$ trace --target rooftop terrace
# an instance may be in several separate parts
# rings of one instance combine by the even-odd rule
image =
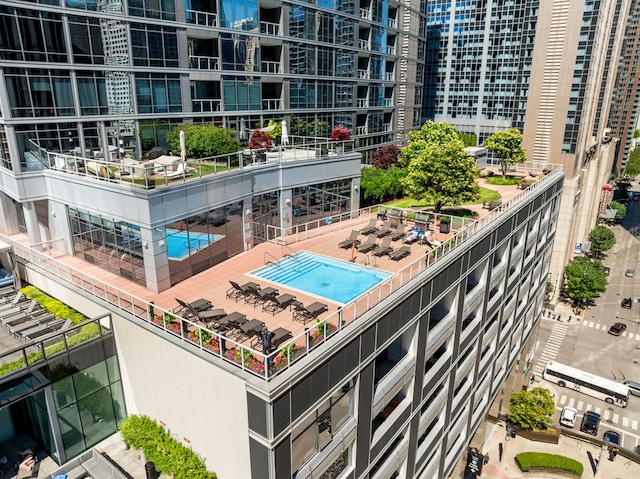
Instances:
[[[301,251],[307,251],[344,261],[347,266],[354,252],[337,246],[354,230],[361,230],[372,218],[379,228],[384,220],[377,218],[377,207],[332,217],[330,224],[323,220],[296,226],[285,231],[275,228],[269,236],[274,241],[261,244],[178,284],[166,291],[156,294],[127,280],[77,258],[66,256],[55,248],[55,243],[30,247],[24,235],[0,236],[2,240],[13,246],[16,255],[57,277],[132,315],[138,320],[184,342],[187,347],[199,348],[217,358],[267,380],[276,376],[311,350],[322,346],[328,339],[348,328],[361,316],[440,261],[486,226],[563,174],[561,168],[556,168],[524,189],[490,186],[502,193],[502,204],[491,211],[479,205],[472,207],[482,215],[476,220],[451,217],[451,230],[446,234],[436,227],[446,214],[438,215],[429,212],[431,226],[437,239],[445,244],[434,249],[418,242],[406,245],[411,254],[395,262],[389,256],[375,257],[356,252],[355,261],[360,264],[367,260],[366,266],[390,273],[388,278],[346,304],[339,303],[254,277],[251,272],[269,263]],[[248,320],[255,319],[259,330],[262,323],[271,331],[290,332],[271,354],[265,355],[252,334],[240,335],[238,327],[226,333],[216,329],[211,321],[200,321],[193,315],[185,317],[178,309],[178,301],[193,302],[203,298],[211,303],[209,309],[223,309],[227,314],[237,312]],[[231,299],[226,292],[231,288],[230,281],[240,284],[255,282],[264,290],[269,287],[277,289],[279,294],[290,294],[306,307],[317,301],[327,305],[327,311],[305,322],[296,320],[291,306],[275,313],[264,311],[259,302]],[[404,210],[407,231],[412,225],[411,217],[420,211]],[[533,165],[520,165],[526,171],[542,172]],[[392,242],[393,249],[398,249],[403,240]]]

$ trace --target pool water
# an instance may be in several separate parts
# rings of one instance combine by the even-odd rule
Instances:
[[[223,238],[223,236],[219,235],[203,233],[190,233],[185,231],[166,229],[166,244],[169,259],[176,260],[182,260],[189,256],[190,253],[194,253]]]
[[[254,276],[295,289],[342,303],[347,303],[392,275],[384,272],[306,252],[300,252],[252,272]]]

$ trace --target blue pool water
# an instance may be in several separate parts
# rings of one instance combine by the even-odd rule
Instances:
[[[176,260],[182,260],[189,256],[190,253],[194,253],[210,244],[222,239],[221,235],[208,234],[204,233],[190,233],[185,231],[166,229],[166,244],[169,259]]]
[[[341,303],[347,303],[392,275],[380,271],[306,252],[300,252],[295,255],[283,259],[253,272],[252,274],[263,279],[278,283]]]

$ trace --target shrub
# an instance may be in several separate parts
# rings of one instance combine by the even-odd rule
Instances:
[[[584,470],[584,466],[576,460],[564,456],[553,454],[533,452],[524,452],[526,453],[521,453],[516,456],[516,461],[522,469],[539,468],[545,468],[562,470],[581,475]]]
[[[398,166],[398,158],[400,154],[400,149],[395,145],[387,145],[376,150],[373,154],[371,159],[371,163],[374,167],[379,168],[386,169],[392,166]]]
[[[222,155],[236,152],[241,150],[241,146],[236,137],[236,133],[234,130],[222,128],[209,124],[198,125],[192,124],[181,124],[166,134],[166,139],[174,154],[179,154],[180,150],[180,130],[185,131],[185,138],[186,156],[190,158],[201,158]]]
[[[489,184],[506,186],[511,185],[515,185],[519,184],[523,182],[521,178],[509,178],[511,177],[504,178],[500,176],[494,176],[486,178],[486,183]]]
[[[24,295],[31,299],[35,300],[45,309],[50,313],[55,315],[56,318],[71,319],[74,324],[79,324],[83,322],[87,319],[84,315],[71,308],[62,302],[45,294],[37,288],[33,286],[28,286],[21,289]]]
[[[255,150],[264,151],[272,148],[273,144],[272,138],[266,133],[260,130],[255,130],[252,134],[248,145],[250,149]]]
[[[200,479],[217,479],[217,475],[207,470],[201,457],[191,449],[176,441],[163,427],[147,416],[131,415],[122,422],[119,429],[125,443],[129,446],[143,451],[147,460],[154,463],[158,471],[170,477],[173,472],[177,473],[177,478]]]
[[[333,141],[342,141],[351,140],[350,132],[347,128],[341,125],[336,125],[333,129],[329,138]]]

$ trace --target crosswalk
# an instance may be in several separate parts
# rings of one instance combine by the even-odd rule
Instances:
[[[607,423],[620,425],[626,428],[630,428],[634,431],[638,431],[638,420],[632,419],[614,412],[608,407],[603,409],[602,407],[593,405],[585,402],[562,394],[557,404],[561,408],[566,406],[575,408],[581,413],[588,411],[593,411],[601,415],[602,421]]]
[[[595,323],[590,321],[583,321],[583,326],[595,329],[597,330],[608,331],[610,325],[608,324]],[[619,336],[632,340],[640,341],[640,334],[637,334],[625,331]]]
[[[536,375],[541,376],[544,369],[549,361],[554,360],[561,346],[568,327],[564,324],[556,323],[553,328],[549,336],[539,357],[536,365],[533,369],[533,373]]]

